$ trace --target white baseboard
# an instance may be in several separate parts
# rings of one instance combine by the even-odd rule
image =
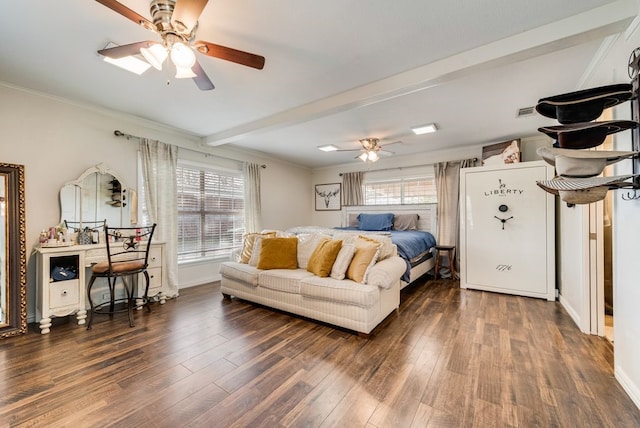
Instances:
[[[640,409],[640,390],[637,385],[635,385],[620,367],[616,364],[614,369],[614,373],[615,377],[618,381],[622,387],[632,400],[636,406]]]
[[[559,297],[559,301],[562,306],[563,306],[570,316],[578,328],[584,333],[589,333],[584,331],[581,328],[581,320],[577,313],[571,306],[566,299],[563,298],[562,294],[560,294]]]
[[[220,275],[216,275],[208,278],[201,278],[188,282],[180,282],[179,285],[179,289],[183,289],[210,283],[219,281],[221,280],[221,276]]]

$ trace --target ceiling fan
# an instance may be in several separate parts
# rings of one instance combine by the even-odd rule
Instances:
[[[169,56],[177,69],[176,78],[192,78],[200,90],[210,90],[215,87],[195,57],[194,49],[203,54],[261,70],[264,66],[265,57],[196,39],[199,17],[209,0],[150,0],[150,11],[152,22],[115,0],[95,0],[103,5],[147,29],[160,35],[161,41],[145,41],[99,50],[99,54],[113,59],[117,59],[141,53],[151,65],[160,70],[165,59]]]
[[[358,151],[362,152],[354,159],[359,159],[366,163],[367,162],[375,162],[379,159],[379,155],[391,156],[395,153],[384,149],[382,145],[380,145],[380,140],[377,138],[367,138],[359,140],[362,147],[361,149],[337,149],[332,151],[340,151],[344,152],[353,151]],[[385,143],[385,147],[394,144],[398,144],[402,141],[396,141],[392,143],[386,144]]]

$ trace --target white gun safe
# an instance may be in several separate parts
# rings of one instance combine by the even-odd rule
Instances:
[[[555,300],[555,197],[536,186],[536,180],[545,180],[553,178],[554,170],[543,161],[536,161],[496,166],[466,168],[460,169],[460,267],[461,287]]]

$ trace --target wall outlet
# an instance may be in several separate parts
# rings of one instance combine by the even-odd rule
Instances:
[[[102,299],[103,303],[104,301],[108,301],[110,298],[110,294],[108,293],[103,293],[102,295]]]

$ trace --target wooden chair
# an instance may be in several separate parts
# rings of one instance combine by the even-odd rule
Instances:
[[[91,278],[87,288],[87,296],[91,307],[88,318],[87,329],[91,329],[94,313],[112,315],[117,312],[128,311],[130,328],[134,326],[133,317],[133,309],[136,305],[136,299],[132,286],[135,281],[127,282],[127,277],[132,277],[139,274],[143,274],[146,281],[144,294],[142,298],[143,304],[150,313],[151,309],[148,302],[148,292],[150,280],[147,270],[149,253],[151,241],[156,224],[150,226],[125,228],[121,227],[116,228],[104,227],[105,233],[107,256],[107,260],[93,265]],[[94,305],[91,293],[94,282],[98,278],[107,278],[110,296],[109,301]],[[126,297],[116,299],[116,282],[119,277],[124,287]]]

